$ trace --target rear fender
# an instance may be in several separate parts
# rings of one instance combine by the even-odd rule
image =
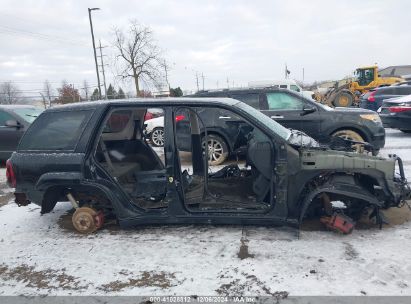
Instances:
[[[82,179],[81,173],[75,172],[66,172],[62,173],[47,173],[41,176],[36,185],[36,190],[44,193],[42,204],[42,209],[41,213],[47,213],[53,210],[57,202],[57,200],[64,196],[66,191],[71,188],[75,189],[80,187],[84,192],[84,189],[91,193],[94,191],[103,195],[110,201],[115,213],[118,214],[121,209],[118,199],[112,195],[112,191],[103,185]]]
[[[41,176],[37,182],[34,188],[38,191],[45,191],[49,188],[53,186],[74,185],[79,184],[82,177],[81,173],[77,172],[61,172],[55,173],[46,173],[42,175]]]

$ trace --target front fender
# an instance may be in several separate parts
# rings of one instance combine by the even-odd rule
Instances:
[[[357,185],[353,177],[351,176],[335,176],[328,182],[317,188],[306,195],[303,201],[301,210],[299,218],[299,225],[301,225],[305,215],[313,199],[318,195],[322,193],[336,194],[343,195],[355,199],[359,199],[367,202],[371,205],[379,207],[383,206],[384,202],[379,201],[374,195],[367,190],[362,187]]]

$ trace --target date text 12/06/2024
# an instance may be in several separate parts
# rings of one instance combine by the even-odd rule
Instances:
[[[257,302],[257,297],[247,296],[229,296],[231,297],[223,296],[161,296],[159,297],[150,297],[149,300],[152,303],[253,303]]]

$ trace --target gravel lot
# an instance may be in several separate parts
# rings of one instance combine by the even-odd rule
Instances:
[[[34,204],[22,209],[13,204],[0,205],[0,295],[98,295],[224,295],[228,294],[259,295],[282,294],[300,295],[411,295],[411,261],[408,256],[411,250],[411,216],[407,208],[397,209],[386,217],[396,217],[392,225],[380,230],[373,228],[354,231],[352,235],[344,236],[325,231],[302,231],[299,240],[295,230],[283,228],[245,227],[182,226],[150,227],[124,231],[112,225],[94,235],[82,236],[70,230],[69,203],[60,203],[53,213],[39,217],[39,207]],[[395,153],[403,157],[406,168],[406,173],[411,180],[411,135],[388,129],[386,147],[380,154]],[[0,201],[9,201],[10,191],[4,184],[5,169],[0,169]]]

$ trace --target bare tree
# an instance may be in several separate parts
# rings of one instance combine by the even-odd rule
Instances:
[[[85,96],[85,100],[88,101],[89,99],[89,85],[86,79],[85,81],[84,79],[83,84],[83,88],[81,88],[83,91]]]
[[[156,85],[162,80],[162,74],[163,70],[162,65],[164,61],[161,57],[161,51],[155,44],[152,30],[148,27],[143,26],[135,21],[131,21],[126,35],[121,29],[115,29],[114,32],[115,37],[114,46],[117,52],[116,58],[116,62],[120,64],[120,71],[119,76],[126,78],[133,78],[135,83],[135,87],[137,95],[140,95],[140,81],[142,81]]]
[[[11,82],[10,81],[4,83],[0,85],[0,104],[16,104],[20,95],[20,93],[18,87]]]
[[[43,93],[45,94],[41,94],[43,99],[43,103],[45,103],[45,108],[47,107],[51,107],[53,93],[53,89],[50,82],[47,79],[44,83],[43,88],[44,92]],[[49,104],[47,105],[46,106],[46,101]]]

